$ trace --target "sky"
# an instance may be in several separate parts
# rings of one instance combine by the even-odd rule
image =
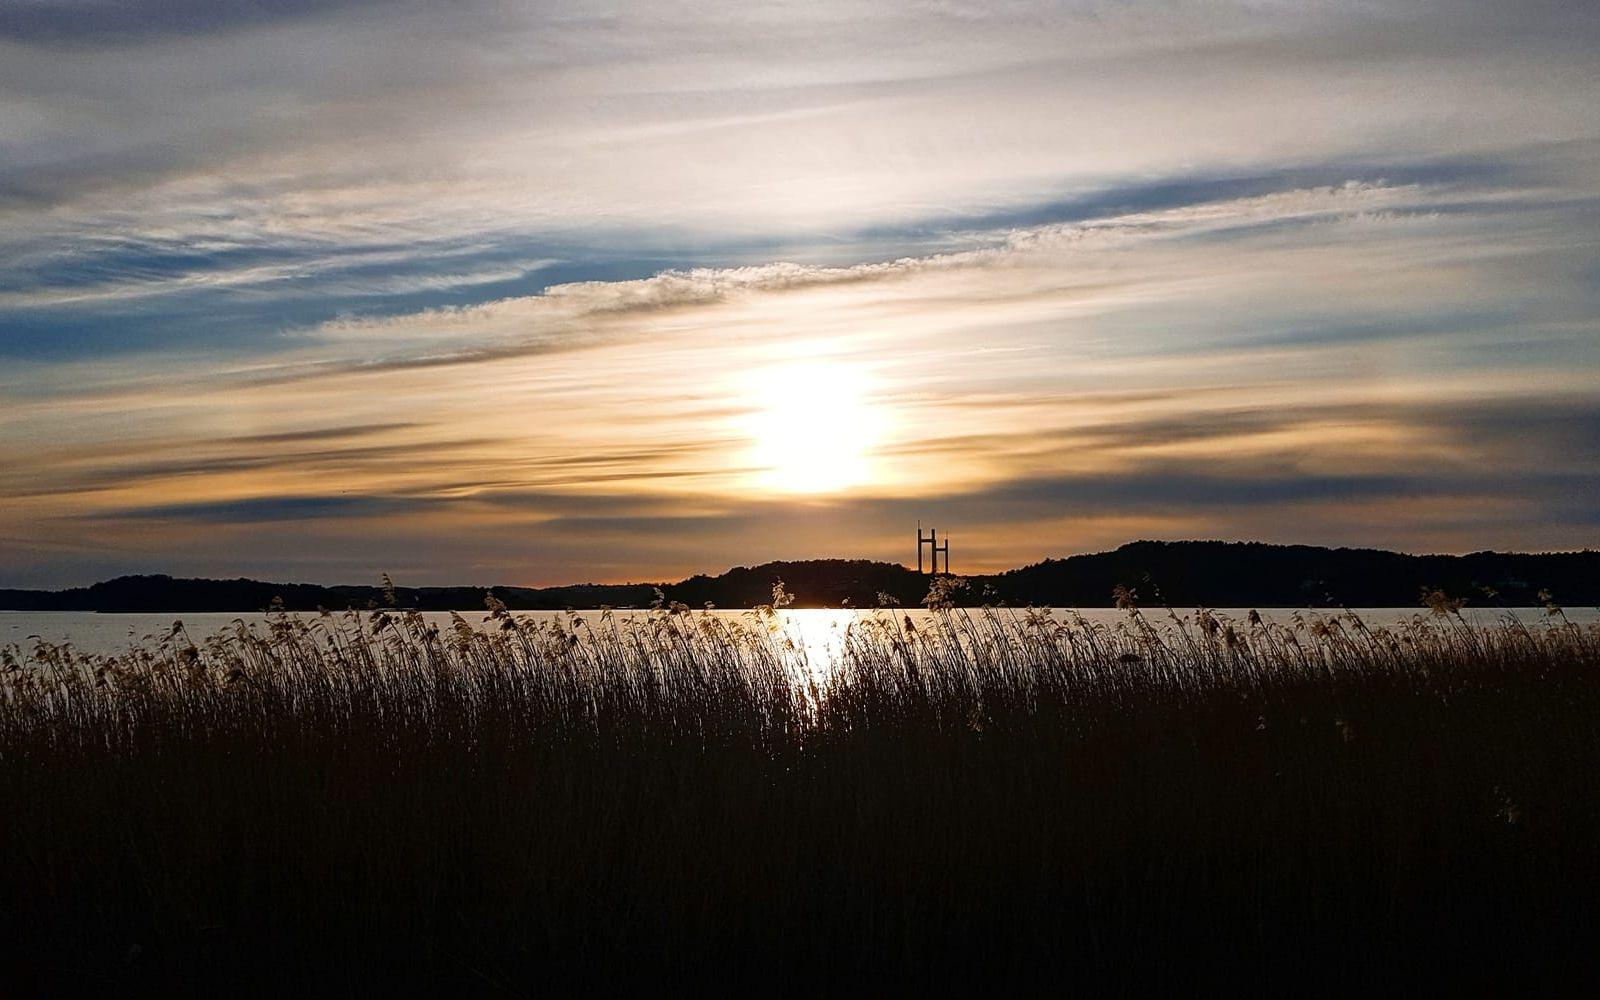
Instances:
[[[842,556],[912,562],[917,521],[949,537],[956,572],[991,571],[1145,538],[1214,538],[1454,552],[1600,547],[1600,3],[1541,0],[961,3],[514,3],[507,0],[12,0],[0,7],[0,586],[69,586],[130,572],[336,582],[547,584],[671,579],[774,559]]]

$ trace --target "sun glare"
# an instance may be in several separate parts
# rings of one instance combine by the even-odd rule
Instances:
[[[870,379],[861,368],[835,362],[798,362],[761,370],[750,379],[755,412],[751,433],[754,443],[754,463],[764,488],[793,493],[835,492],[866,482],[871,476],[870,451],[879,433],[881,420],[870,401]]]

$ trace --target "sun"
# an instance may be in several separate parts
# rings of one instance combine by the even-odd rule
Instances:
[[[805,362],[787,363],[755,372],[749,380],[754,413],[750,430],[753,443],[753,463],[764,488],[789,493],[817,493],[838,492],[871,480],[871,451],[880,431],[881,417],[871,400],[872,381],[865,370],[843,362]]]

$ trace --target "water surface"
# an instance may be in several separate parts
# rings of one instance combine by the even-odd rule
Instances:
[[[265,613],[204,612],[128,613],[0,611],[0,645],[16,645],[28,650],[38,639],[54,644],[68,643],[83,652],[109,655],[166,635],[180,620],[195,641],[235,627],[240,622],[261,627],[269,618]],[[811,657],[827,656],[844,627],[861,616],[892,612],[806,609],[779,612],[789,632]],[[1543,608],[1498,609],[1469,607],[1462,612],[1468,623],[1486,627],[1512,616],[1531,627],[1548,619]],[[1370,626],[1394,626],[1431,613],[1425,608],[1371,608],[1354,610]],[[1059,619],[1078,615],[1091,622],[1109,625],[1127,619],[1127,612],[1108,608],[1066,609],[1047,609]],[[1263,619],[1288,624],[1296,613],[1305,616],[1336,614],[1335,610],[1278,609],[1259,609]],[[1566,609],[1568,619],[1584,624],[1600,622],[1600,609]],[[513,611],[517,618],[555,620],[569,617],[566,611]],[[451,612],[422,612],[424,619],[444,627],[451,624]],[[1212,609],[1215,615],[1243,622],[1250,609]],[[1171,620],[1164,609],[1145,609],[1146,618],[1156,624]],[[459,612],[468,622],[478,624],[486,617],[482,609]],[[601,615],[599,609],[572,612],[594,625]],[[731,617],[754,616],[752,611],[723,609],[711,613]],[[932,613],[919,609],[892,613],[909,615],[915,620],[925,619]],[[624,610],[612,612],[620,616],[645,616],[648,611]],[[1192,619],[1194,612],[1179,611],[1178,616]],[[1001,609],[1002,614],[1026,612]]]

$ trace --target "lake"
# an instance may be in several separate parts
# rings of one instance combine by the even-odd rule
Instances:
[[[37,638],[54,644],[69,643],[81,652],[112,654],[168,632],[180,620],[195,641],[230,628],[238,621],[259,625],[268,620],[264,613],[199,612],[125,613],[0,611],[0,646],[15,645],[28,649]],[[812,658],[828,656],[838,632],[858,616],[876,613],[856,610],[810,609],[780,612],[788,628]],[[1478,625],[1491,625],[1511,614],[1526,625],[1536,625],[1548,619],[1544,609],[1465,608],[1465,620]],[[1430,613],[1424,608],[1354,609],[1371,627],[1395,625]],[[1049,609],[1058,617],[1079,615],[1090,621],[1110,624],[1125,619],[1127,612],[1107,608]],[[1600,622],[1600,609],[1567,609],[1569,619],[1584,624]],[[1263,619],[1288,623],[1298,609],[1259,609]],[[558,611],[513,612],[519,618],[560,619],[569,613]],[[1218,616],[1244,621],[1250,609],[1211,609]],[[445,626],[451,621],[450,612],[423,612],[424,619]],[[1146,609],[1145,614],[1154,624],[1169,620],[1164,609]],[[460,612],[469,622],[478,623],[486,616],[481,609]],[[711,613],[733,617],[753,614],[748,611],[723,609]],[[650,612],[639,610],[614,611],[618,616],[643,616]],[[600,610],[575,612],[591,622],[601,614]],[[920,609],[905,611],[919,620],[931,613]],[[1298,611],[1305,615],[1334,613],[1331,608],[1318,612]]]

